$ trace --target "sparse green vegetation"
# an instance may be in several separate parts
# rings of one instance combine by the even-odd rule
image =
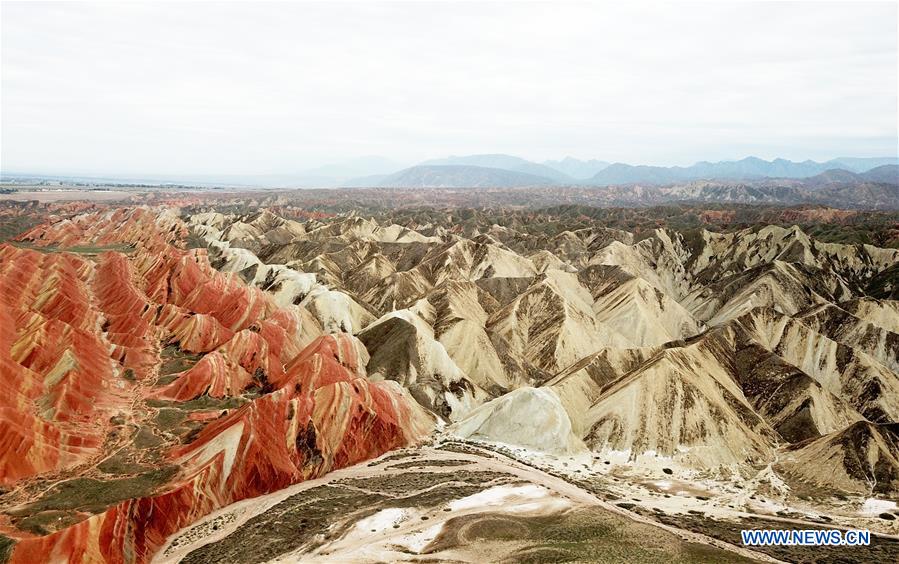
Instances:
[[[23,530],[39,535],[45,535],[74,524],[84,519],[78,512],[73,510],[61,511],[51,510],[38,513],[15,521],[17,527]],[[2,561],[2,553],[0,553],[0,561]]]
[[[157,385],[162,385],[169,382],[175,378],[163,381],[164,378],[184,371],[192,367],[202,358],[203,354],[192,353],[181,350],[177,344],[169,344],[162,349],[160,353],[161,363],[159,373],[161,377],[157,381]]]
[[[214,398],[204,394],[204,395],[189,401],[181,402],[166,400],[150,399],[146,402],[148,406],[160,408],[174,407],[186,411],[197,411],[233,409],[247,403],[248,399],[241,397],[232,397]]]
[[[124,475],[142,473],[152,470],[152,467],[144,464],[129,462],[127,458],[127,451],[123,449],[106,459],[98,465],[98,469],[105,473],[113,475]]]
[[[141,427],[136,434],[133,441],[135,448],[142,450],[158,447],[163,445],[163,440],[156,435],[150,427]]]
[[[174,408],[160,408],[155,419],[157,426],[162,430],[166,431],[174,429],[183,423],[188,414],[183,410]]]
[[[38,215],[33,215],[29,214],[2,218],[4,219],[0,223],[0,243],[7,242],[42,222],[42,218]]]
[[[4,535],[0,534],[0,562],[6,562],[10,559],[15,542],[10,538]]]
[[[108,506],[124,500],[150,495],[156,488],[165,483],[177,472],[177,466],[165,466],[134,477],[105,480],[90,478],[75,478],[55,485],[37,501],[11,513],[16,518],[30,517],[42,512],[73,510],[95,513],[105,510]]]
[[[113,251],[128,254],[134,251],[134,247],[130,245],[126,244],[96,245],[80,245],[68,247],[59,247],[54,245],[42,246],[27,242],[12,241],[11,244],[17,247],[30,249],[45,253],[51,253],[64,252],[87,255],[96,255],[105,252]]]

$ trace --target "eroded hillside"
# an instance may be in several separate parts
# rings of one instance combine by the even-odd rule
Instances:
[[[66,555],[77,560],[147,561],[191,523],[242,499],[267,494],[420,441],[463,441],[502,451],[600,495],[631,495],[657,526],[681,510],[663,501],[705,482],[699,514],[724,519],[795,512],[796,506],[845,526],[863,524],[894,535],[899,479],[899,308],[894,281],[899,249],[823,241],[794,226],[762,225],[724,230],[661,228],[628,231],[580,214],[542,212],[500,224],[483,221],[490,213],[460,210],[383,212],[374,217],[285,213],[277,209],[229,213],[193,203],[186,208],[140,207],[54,216],[0,247],[0,351],[4,384],[2,474],[4,485],[2,527],[15,562]],[[366,539],[346,521],[338,538],[285,544],[281,553],[354,554]],[[444,551],[470,558],[448,532],[463,523],[447,524],[405,552],[409,558]],[[372,514],[391,508],[381,495],[371,494]],[[425,480],[438,485],[446,474],[434,471]],[[500,556],[531,548],[495,548]],[[880,512],[856,508],[873,499]],[[203,562],[202,551],[177,553]]]

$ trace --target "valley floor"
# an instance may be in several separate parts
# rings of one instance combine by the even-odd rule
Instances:
[[[585,561],[604,562],[661,562],[884,561],[899,559],[899,540],[885,527],[862,517],[816,515],[792,511],[761,493],[761,481],[746,481],[747,489],[736,496],[734,482],[716,481],[642,480],[637,469],[596,460],[544,455],[509,447],[439,437],[429,445],[395,451],[370,462],[349,467],[275,493],[230,505],[172,536],[155,562],[370,562],[374,561],[531,562]],[[849,548],[768,547],[751,551],[739,545],[740,528],[819,528],[825,527],[862,527],[880,531],[870,547]]]

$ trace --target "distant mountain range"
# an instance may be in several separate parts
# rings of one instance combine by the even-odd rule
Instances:
[[[881,165],[861,173],[826,167],[839,164],[862,168],[866,166],[865,162],[838,163],[834,161],[823,163],[757,162],[754,158],[734,163],[702,163],[696,167],[678,168],[681,180],[670,181],[666,175],[671,169],[659,167],[633,167],[648,179],[641,182],[625,182],[620,179],[606,183],[591,181],[569,184],[572,188],[583,190],[582,194],[594,205],[649,205],[680,201],[731,203],[775,203],[787,205],[810,203],[846,208],[895,209],[899,206],[899,164]],[[359,179],[353,187],[428,188],[559,187],[559,183],[546,177],[499,168],[468,165],[417,165],[390,175]],[[787,176],[822,169],[826,170],[817,174],[800,178]],[[770,165],[770,173],[779,175],[771,178],[756,173],[764,169],[764,164]],[[689,176],[701,170],[711,171],[706,178]],[[874,164],[885,159],[871,159],[867,164]],[[484,159],[489,165],[501,163]],[[691,168],[695,171],[690,174],[683,172]]]
[[[861,177],[865,180],[871,182],[877,182],[895,184],[899,184],[899,166],[892,164],[888,164],[886,165],[882,165],[861,174]]]
[[[506,170],[545,178],[555,183],[568,184],[576,182],[576,178],[562,171],[547,165],[533,162],[518,157],[502,154],[483,154],[485,155],[455,156],[442,159],[432,159],[419,164],[426,166],[442,165],[465,166],[471,166],[485,168]]]
[[[636,166],[620,163],[613,164],[600,171],[585,183],[593,185],[609,185],[638,183],[661,184],[704,179],[734,180],[770,178],[807,178],[833,170],[844,170],[856,173],[862,173],[880,166],[897,164],[897,158],[839,158],[821,163],[809,160],[801,162],[795,162],[783,159],[768,161],[754,157],[748,157],[738,161],[700,162],[688,167],[660,167],[640,165]]]
[[[569,186],[612,186],[639,185],[660,186],[703,180],[728,181],[751,181],[769,179],[810,179],[807,184],[820,184],[870,182],[899,184],[896,172],[899,158],[893,157],[858,158],[847,157],[818,162],[809,160],[798,162],[782,159],[768,161],[755,157],[732,161],[709,162],[703,161],[687,167],[675,166],[669,167],[613,163],[597,160],[581,160],[570,157],[559,160],[540,163],[505,154],[480,154],[427,160],[406,169],[383,157],[364,157],[290,174],[246,175],[205,175],[89,178],[91,177],[2,173],[4,181],[20,182],[24,179],[40,179],[87,182],[102,184],[117,183],[173,184],[292,188],[363,187],[454,187]]]
[[[663,185],[701,180],[807,179],[823,175],[819,182],[875,182],[898,183],[896,172],[897,158],[841,158],[823,162],[808,161],[797,162],[781,159],[771,161],[750,157],[738,161],[700,162],[688,167],[662,167],[619,163],[609,164],[598,161],[582,161],[572,158],[540,164],[509,155],[490,154],[484,155],[456,156],[431,160],[389,175],[378,175],[355,179],[342,184],[348,187],[474,187],[501,186],[581,185],[604,186],[638,184]],[[591,171],[593,176],[583,177]]]
[[[464,165],[421,165],[408,168],[380,179],[378,186],[403,188],[418,187],[489,187],[512,186],[542,186],[556,184],[554,180],[541,176],[513,170],[480,166]]]

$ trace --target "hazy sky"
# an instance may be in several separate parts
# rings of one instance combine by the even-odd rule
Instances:
[[[888,156],[897,154],[897,3],[648,3],[630,7],[583,3],[553,3],[47,4],[2,2],[2,169],[6,172],[216,174],[292,172],[361,155],[383,155],[404,163],[453,154],[503,152],[538,160],[570,156],[646,164],[683,164],[748,156],[825,159],[837,156]]]

